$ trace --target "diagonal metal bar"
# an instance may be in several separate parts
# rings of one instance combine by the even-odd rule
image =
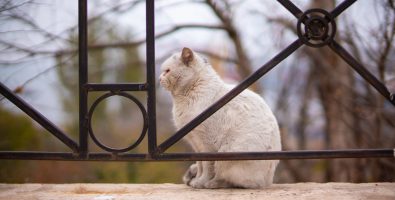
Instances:
[[[303,15],[303,12],[289,0],[276,0],[281,4],[289,11],[298,19]]]
[[[365,68],[355,59],[339,44],[335,41],[332,41],[329,45],[330,48],[335,52],[344,60],[356,71],[368,82],[381,94],[387,99],[394,105],[395,105],[395,101],[393,97],[384,84],[383,84],[373,75]]]
[[[51,122],[44,116],[36,110],[25,101],[21,98],[13,93],[10,89],[0,82],[0,93],[9,100],[15,105],[37,122],[48,131],[60,140],[75,152],[78,152],[78,145],[64,133],[54,124]]]
[[[346,0],[344,1],[335,8],[332,10],[330,14],[331,14],[333,18],[336,18],[338,16],[345,10],[350,6],[358,0]]]
[[[200,114],[194,119],[179,130],[172,136],[162,143],[162,144],[157,147],[160,154],[177,142],[191,131],[209,117],[226,104],[239,94],[272,69],[283,60],[299,48],[304,43],[299,39],[295,41],[285,49],[278,54],[246,79],[241,83],[212,105]]]

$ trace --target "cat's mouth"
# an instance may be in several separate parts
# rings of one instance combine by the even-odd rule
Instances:
[[[170,90],[170,85],[168,79],[164,78],[160,78],[159,81],[161,86],[167,90]]]
[[[175,90],[178,83],[180,81],[181,75],[176,75],[178,76],[174,76],[170,78],[169,78],[165,76],[161,76],[159,79],[160,85],[166,89],[166,90],[173,91]]]

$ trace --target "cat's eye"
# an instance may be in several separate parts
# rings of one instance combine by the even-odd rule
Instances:
[[[167,69],[163,72],[166,74],[171,71],[169,70],[171,69]]]

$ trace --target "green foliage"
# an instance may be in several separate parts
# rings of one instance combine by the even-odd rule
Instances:
[[[3,151],[18,151],[30,149],[34,148],[35,149],[40,148],[40,142],[38,134],[40,134],[38,130],[33,125],[32,121],[26,116],[13,113],[4,109],[4,108],[0,107],[0,133],[1,131],[0,150]]]
[[[7,110],[0,106],[0,131],[1,135],[0,144],[0,151],[11,151],[34,150],[41,149],[41,145],[39,136],[43,133],[35,127],[32,122],[27,116],[16,114],[12,112]],[[0,182],[21,182],[25,181],[30,169],[25,166],[30,164],[32,162],[26,161],[0,160]]]
[[[185,171],[187,166],[185,163],[177,162],[146,162],[144,163],[128,163],[129,167],[128,168],[129,181],[137,183],[163,183],[167,182],[176,183],[181,183],[181,177]]]

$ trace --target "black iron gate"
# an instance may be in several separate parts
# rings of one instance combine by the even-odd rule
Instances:
[[[103,161],[175,161],[198,160],[255,160],[288,159],[351,158],[395,157],[395,149],[358,149],[338,150],[304,151],[256,152],[240,152],[218,153],[213,152],[193,153],[165,153],[165,151],[236,96],[255,82],[301,46],[306,45],[313,47],[319,47],[328,46],[343,59],[382,95],[395,106],[395,96],[389,92],[387,88],[346,51],[340,44],[335,41],[336,27],[335,18],[355,2],[357,0],[345,0],[333,10],[329,12],[322,9],[311,9],[303,12],[289,0],[276,0],[298,19],[296,26],[298,35],[298,39],[257,70],[227,94],[158,146],[157,141],[155,97],[155,59],[154,0],[146,0],[146,35],[147,75],[145,83],[120,84],[112,84],[90,83],[88,79],[87,68],[88,64],[87,51],[87,0],[79,0],[79,126],[79,143],[75,142],[57,127],[22,99],[16,95],[2,83],[0,83],[0,93],[70,148],[73,152],[32,152],[4,151],[0,152],[0,159],[58,160]],[[117,149],[105,146],[96,138],[91,126],[91,120],[94,109],[104,99],[116,95],[126,97],[138,105],[144,118],[142,133],[135,143],[123,149]],[[139,144],[148,132],[148,153],[127,153]],[[135,98],[125,91],[145,91],[148,97],[146,108]],[[102,91],[108,92],[98,98],[89,108],[87,97],[89,92]],[[89,152],[88,145],[89,136],[96,144],[109,153],[97,153]]]

